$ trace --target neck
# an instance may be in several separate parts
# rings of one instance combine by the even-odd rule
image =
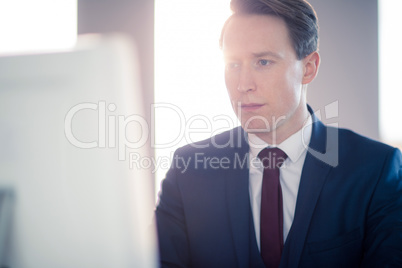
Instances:
[[[262,140],[271,145],[278,145],[298,131],[303,127],[309,115],[309,112],[305,103],[299,105],[296,110],[290,118],[285,122],[274,129],[268,132],[256,133],[254,134]]]

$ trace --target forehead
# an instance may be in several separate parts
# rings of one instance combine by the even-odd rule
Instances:
[[[235,54],[248,53],[257,54],[266,51],[277,53],[290,53],[294,52],[290,39],[287,27],[285,21],[281,18],[269,15],[235,15],[230,20],[225,27],[222,39],[222,49],[225,55],[235,53]]]

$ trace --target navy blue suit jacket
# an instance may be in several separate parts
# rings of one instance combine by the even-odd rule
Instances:
[[[280,267],[402,267],[402,165],[401,154],[399,150],[358,135],[348,130],[326,127],[313,116],[312,136],[303,168],[293,223],[284,246]],[[246,135],[241,128],[236,128],[210,139],[180,148],[175,153],[172,165],[163,182],[159,203],[156,210],[156,218],[162,267],[196,267],[205,268],[264,267],[257,247],[251,214],[249,192],[248,146]]]

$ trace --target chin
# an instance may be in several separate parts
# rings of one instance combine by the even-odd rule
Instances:
[[[252,123],[242,122],[242,126],[245,131],[249,133],[255,134],[262,133],[269,133],[272,129],[270,128],[270,124],[265,124],[265,123],[260,121],[260,122],[256,123],[258,122]]]

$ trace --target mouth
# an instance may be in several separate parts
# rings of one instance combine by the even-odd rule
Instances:
[[[241,109],[245,111],[253,111],[257,110],[265,105],[263,104],[253,103],[249,103],[247,104],[243,104],[241,105]]]

